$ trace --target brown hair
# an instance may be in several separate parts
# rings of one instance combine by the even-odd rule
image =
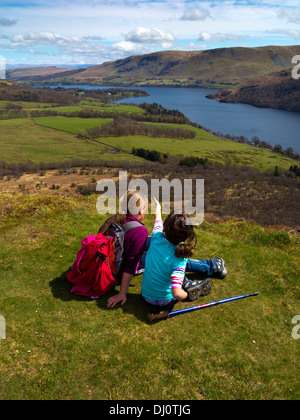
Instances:
[[[180,258],[187,258],[192,256],[192,252],[196,245],[197,241],[197,237],[194,231],[192,224],[187,224],[188,217],[185,213],[175,214],[173,210],[167,217],[164,223],[164,232],[167,240],[174,245],[178,247],[175,252],[175,255]],[[188,241],[185,243],[183,242]]]
[[[126,215],[124,214],[117,213],[117,214],[107,219],[103,225],[101,227],[99,231],[99,233],[105,234],[108,230],[109,228],[114,222],[118,224],[118,225],[122,225],[124,222],[126,218]]]
[[[143,197],[139,191],[135,190],[129,190],[125,196],[122,200],[124,205],[125,203],[126,205],[127,213],[128,215],[132,215],[129,210],[130,208],[130,201],[134,196],[135,203],[134,203],[137,209],[139,209],[143,208],[146,204],[145,198]],[[118,213],[113,216],[107,219],[104,224],[100,227],[99,233],[105,234],[114,221],[116,224],[121,225],[125,222],[126,216],[126,214],[122,213]]]

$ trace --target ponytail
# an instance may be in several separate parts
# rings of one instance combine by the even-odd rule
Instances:
[[[194,247],[195,247],[195,243],[191,242],[189,243],[181,243],[178,247],[175,252],[176,257],[181,258],[189,258],[192,256]]]

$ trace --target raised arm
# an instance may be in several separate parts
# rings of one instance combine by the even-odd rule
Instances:
[[[161,221],[161,206],[160,204],[154,196],[153,199],[155,203],[155,219],[160,219]]]
[[[161,208],[160,204],[154,196],[153,199],[155,203],[155,221],[154,223],[152,232],[150,236],[153,236],[154,233],[159,231],[160,232],[164,231],[163,230],[163,224],[161,218]]]

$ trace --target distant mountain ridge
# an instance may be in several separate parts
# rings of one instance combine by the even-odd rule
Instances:
[[[76,69],[51,67],[7,70],[7,76],[9,80],[26,82],[32,84],[81,84],[122,86],[163,86],[208,87],[220,87],[239,84],[270,73],[287,69],[292,67],[291,61],[293,56],[300,55],[300,45],[294,46],[271,46],[252,48],[237,47],[198,51],[166,51],[149,54],[133,56],[99,65]]]

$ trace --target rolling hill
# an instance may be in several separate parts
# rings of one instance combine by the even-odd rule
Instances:
[[[235,86],[231,88],[223,89],[207,97],[211,99],[215,99],[221,102],[232,103],[244,103],[253,105],[259,107],[267,107],[283,109],[289,111],[300,111],[300,81],[293,79],[289,70],[284,70],[282,71],[273,73],[257,78],[251,80],[251,81]]]
[[[64,69],[52,67],[42,68],[11,70],[7,72],[7,79],[15,81],[24,81],[31,84],[79,84],[127,86],[175,86],[220,87],[242,83],[269,73],[283,70],[292,67],[291,61],[293,56],[300,54],[300,45],[295,46],[270,46],[255,48],[222,48],[210,50],[189,52],[183,51],[170,51],[158,52],[150,54],[133,56],[115,61],[80,69]]]

